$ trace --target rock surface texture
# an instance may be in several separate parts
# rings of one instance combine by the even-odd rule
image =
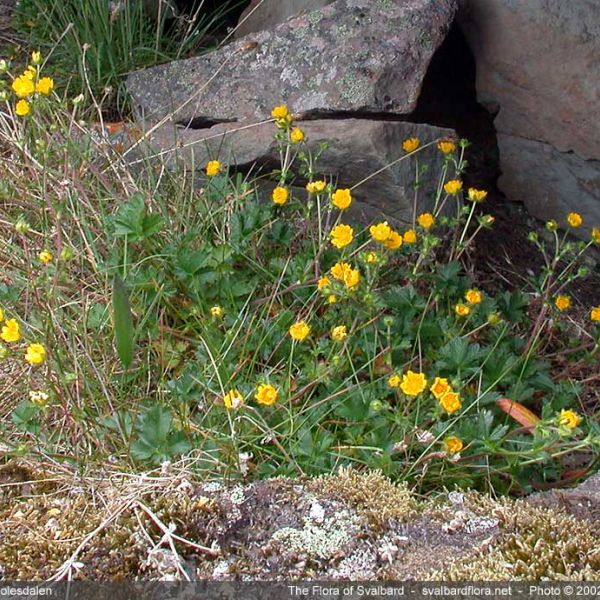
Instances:
[[[237,38],[242,37],[250,33],[271,28],[281,23],[290,17],[304,11],[311,11],[319,9],[333,2],[333,0],[252,0],[249,6],[242,14],[235,34]]]
[[[332,173],[340,187],[351,187],[402,156],[402,141],[409,137],[419,137],[423,144],[454,134],[452,130],[408,122],[364,119],[319,119],[299,123],[307,136],[307,147],[316,154],[320,144],[327,143],[328,147],[318,160],[318,171],[328,178]],[[188,130],[184,132],[175,128],[163,127],[153,135],[153,144],[161,148],[171,148],[186,140],[172,156],[191,164],[203,165],[217,156],[228,164],[244,170],[250,169],[254,164],[277,167],[279,159],[279,147],[274,137],[275,127],[270,121],[238,132],[236,124],[223,124],[211,127],[209,140],[205,130]],[[405,223],[412,222],[415,194],[413,186],[415,166],[414,159],[407,157],[353,190],[353,195],[357,201],[350,210],[350,216],[359,221],[368,222],[382,217]],[[436,182],[432,177],[424,179],[416,209],[418,213],[430,211],[433,207],[431,200]],[[427,164],[433,173],[439,173],[443,164],[443,155],[432,145],[419,153],[420,164]]]
[[[450,130],[406,123],[415,107],[431,57],[446,35],[457,8],[455,0],[338,0],[316,11],[301,13],[269,31],[257,32],[210,54],[149,69],[130,75],[127,85],[140,120],[144,123],[149,143],[165,158],[182,159],[201,168],[210,159],[219,158],[229,164],[248,167],[253,163],[271,165],[277,156],[270,114],[272,107],[284,102],[296,116],[314,148],[322,141],[331,144],[321,163],[323,173],[347,188],[402,155],[401,141],[414,133],[429,141],[452,134]],[[409,222],[413,215],[412,168],[405,161],[356,190],[358,208],[365,216],[375,207],[382,208],[387,216]],[[432,150],[428,155],[433,163],[440,159]]]
[[[477,91],[479,101],[498,105],[500,111],[494,123],[500,136],[501,166],[504,173],[499,185],[508,195],[523,200],[530,211],[541,219],[553,218],[564,223],[565,209],[581,212],[587,225],[600,226],[600,152],[600,3],[594,0],[567,2],[560,0],[462,0],[459,15],[459,23],[473,51],[477,64]],[[557,187],[557,179],[565,176]]]
[[[409,114],[416,105],[423,78],[432,55],[444,38],[455,13],[455,0],[338,0],[320,10],[301,14],[269,31],[261,31],[207,55],[162,65],[132,74],[128,79],[127,87],[141,116],[151,121],[160,119],[176,111],[172,118],[175,123],[192,127],[197,123],[225,120],[263,119],[268,117],[272,107],[283,102],[296,114],[311,111],[358,111]]]

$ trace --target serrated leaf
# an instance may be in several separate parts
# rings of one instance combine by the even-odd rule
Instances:
[[[134,333],[133,320],[126,288],[122,279],[116,274],[113,279],[113,319],[114,337],[118,355],[122,364],[126,369],[130,366],[133,360],[134,338]]]

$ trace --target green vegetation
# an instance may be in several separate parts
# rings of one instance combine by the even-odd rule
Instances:
[[[192,452],[197,469],[235,478],[328,473],[343,465],[380,469],[395,480],[412,482],[423,490],[456,484],[501,492],[529,490],[536,483],[557,481],[574,457],[589,470],[600,452],[600,428],[582,403],[583,383],[554,377],[548,355],[569,347],[565,360],[590,365],[597,361],[600,338],[600,307],[588,307],[583,341],[570,347],[569,299],[564,286],[586,273],[576,265],[587,246],[600,242],[600,231],[594,228],[590,242],[571,242],[548,223],[550,244],[533,235],[547,257],[547,269],[525,289],[492,296],[475,286],[464,270],[468,247],[481,229],[493,226],[493,218],[479,212],[487,192],[463,186],[465,140],[435,140],[445,162],[440,173],[415,172],[438,179],[432,212],[415,215],[414,223],[401,229],[384,222],[359,226],[345,216],[359,182],[345,182],[337,189],[319,167],[319,155],[328,148],[312,149],[284,105],[273,109],[274,130],[282,161],[272,176],[278,185],[266,199],[259,182],[247,180],[217,160],[207,163],[203,180],[152,165],[133,173],[116,147],[87,123],[95,117],[80,99],[58,94],[37,53],[24,73],[2,64],[4,105],[0,117],[1,167],[0,390],[4,442],[10,455],[37,453],[74,464],[110,460],[124,468],[146,468]],[[426,144],[413,137],[404,141],[402,160],[417,161]],[[581,216],[571,212],[563,225],[581,227]]]
[[[66,0],[59,2],[44,0],[22,0],[17,10],[16,25],[17,32],[28,41],[29,46],[48,55],[47,62],[61,88],[67,88],[76,95],[82,90],[90,97],[95,98],[104,109],[126,110],[127,100],[124,93],[123,77],[131,71],[180,58],[209,49],[216,41],[209,36],[222,24],[228,11],[236,4],[227,0],[213,16],[207,17],[202,11],[202,1],[189,17],[175,17],[167,2],[159,3],[159,14],[154,18],[145,12],[143,0],[120,0],[113,2],[106,0]]]

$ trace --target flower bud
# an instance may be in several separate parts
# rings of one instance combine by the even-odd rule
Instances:
[[[60,255],[60,259],[64,261],[68,261],[71,260],[74,256],[74,252],[72,248],[68,246],[66,246],[62,248]]]
[[[30,226],[23,218],[19,218],[16,223],[15,225],[15,229],[18,233],[23,234],[28,232],[31,228]]]
[[[371,400],[370,407],[374,412],[379,412],[381,411],[383,407],[383,403],[378,399],[376,399],[372,401]]]

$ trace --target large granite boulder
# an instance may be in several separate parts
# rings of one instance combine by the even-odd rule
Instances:
[[[542,219],[564,220],[564,210],[580,211],[588,224],[600,225],[600,164],[594,161],[600,160],[600,3],[593,1],[566,2],[559,0],[461,0],[459,23],[473,51],[477,65],[477,93],[480,101],[497,105],[500,109],[495,123],[500,139],[502,177],[501,188],[511,195],[515,190],[531,212]],[[556,186],[559,172],[566,176]]]
[[[271,30],[255,33],[210,54],[145,70],[131,75],[126,83],[149,144],[164,160],[183,160],[199,169],[217,156],[229,165],[245,169],[256,163],[271,167],[279,158],[270,114],[272,107],[284,103],[295,113],[298,123],[305,131],[312,148],[326,141],[331,147],[320,159],[321,172],[347,188],[402,156],[402,140],[416,134],[425,142],[452,135],[453,131],[411,123],[408,116],[416,106],[422,83],[432,56],[451,25],[456,7],[455,0],[337,0],[323,9],[295,16]],[[382,212],[389,218],[411,223],[414,209],[414,162],[405,159],[358,187],[355,194],[357,218],[373,218]],[[437,173],[441,162],[440,153],[432,147],[420,153],[421,164],[426,163]],[[434,190],[422,186],[420,211],[431,208],[426,195]]]
[[[453,131],[423,124],[369,119],[327,119],[298,122],[307,135],[307,147],[315,154],[323,142],[329,145],[318,161],[319,172],[333,177],[340,187],[351,187],[403,156],[402,141],[409,137],[419,137],[423,144],[453,135]],[[235,124],[219,124],[208,130],[177,129],[164,127],[151,134],[151,146],[175,150],[162,155],[162,159],[169,163],[169,159],[183,161],[189,166],[195,165],[202,167],[211,159],[218,158],[234,168],[245,170],[255,165],[271,168],[279,164],[279,147],[274,137],[275,127],[271,122],[240,130]],[[415,157],[406,157],[365,182],[352,191],[356,200],[350,212],[350,217],[362,222],[368,222],[382,217],[405,224],[412,223],[415,198],[414,183]],[[419,213],[432,210],[436,178],[423,176],[416,209]],[[433,144],[419,153],[420,165],[426,164],[435,176],[440,172],[443,164],[443,156]],[[305,184],[301,179],[295,184]]]
[[[583,215],[584,224],[577,234],[588,240],[592,227],[600,227],[600,161],[584,160],[573,153],[564,153],[547,143],[499,133],[497,137],[503,172],[498,185],[510,199],[523,202],[531,214],[541,220],[554,219],[566,228],[565,216],[573,210]]]
[[[242,14],[239,21],[235,34],[237,38],[242,37],[250,33],[271,28],[281,23],[290,17],[304,11],[311,11],[319,9],[333,2],[333,0],[252,0],[250,4]]]
[[[338,0],[318,11],[300,14],[271,30],[258,32],[207,55],[174,62],[140,71],[129,76],[126,84],[138,114],[148,121],[156,121],[167,116],[176,123],[187,126],[230,120],[254,120],[268,118],[272,106],[285,102],[294,113],[354,111],[401,114],[409,113],[415,108],[422,82],[432,55],[442,41],[453,19],[456,7],[456,0]]]

